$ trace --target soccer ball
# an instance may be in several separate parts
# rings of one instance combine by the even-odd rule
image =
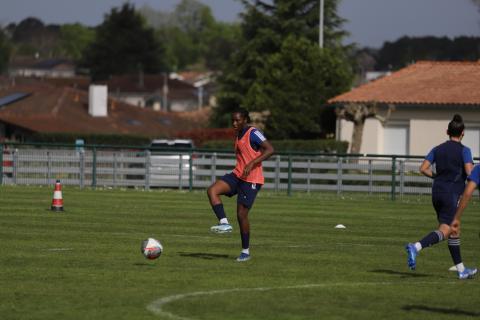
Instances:
[[[159,241],[153,238],[149,238],[147,239],[142,241],[141,250],[142,254],[148,259],[152,259],[150,260],[156,259],[162,254],[163,248],[163,247]]]

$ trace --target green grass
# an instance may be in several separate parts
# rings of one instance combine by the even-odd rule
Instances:
[[[49,187],[4,187],[0,188],[0,319],[305,319],[472,319],[480,316],[480,279],[458,281],[455,273],[447,271],[452,264],[445,242],[423,251],[419,257],[417,271],[407,270],[404,244],[422,237],[436,226],[434,213],[428,198],[413,198],[396,201],[358,196],[339,197],[323,194],[296,194],[291,197],[261,191],[250,217],[252,229],[251,246],[252,260],[240,264],[234,260],[240,250],[240,241],[234,214],[235,199],[225,199],[225,206],[235,229],[231,236],[209,234],[209,227],[216,222],[204,192],[109,190],[81,190],[74,188],[64,188],[65,213],[56,213],[49,210],[53,190]],[[464,215],[462,241],[462,253],[465,264],[479,266],[479,205],[473,202]],[[164,244],[164,255],[151,262],[140,254],[141,241],[151,235]],[[336,224],[345,224],[346,229],[334,229]]]

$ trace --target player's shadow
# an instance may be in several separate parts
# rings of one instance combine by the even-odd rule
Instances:
[[[148,267],[153,268],[151,267],[156,267],[156,265],[152,263],[135,263],[132,265],[142,267]]]
[[[419,277],[417,278],[424,277],[429,277],[429,275],[420,273],[406,272],[401,272],[393,270],[383,269],[373,269],[375,270],[370,270],[370,272],[377,273],[381,273],[390,275],[394,275],[399,276],[402,278],[412,278]]]
[[[231,257],[229,255],[221,254],[203,253],[201,252],[195,252],[191,253],[185,252],[178,252],[179,255],[183,257],[190,257],[208,260],[219,259],[230,259]]]
[[[401,308],[406,311],[422,311],[434,313],[445,314],[449,314],[459,316],[480,317],[480,312],[473,312],[460,309],[456,308],[431,307],[423,305],[406,305]]]

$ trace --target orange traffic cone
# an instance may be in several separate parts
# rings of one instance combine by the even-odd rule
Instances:
[[[52,211],[64,211],[63,206],[63,200],[61,186],[60,180],[57,180],[55,184],[55,186],[52,203],[51,208]]]

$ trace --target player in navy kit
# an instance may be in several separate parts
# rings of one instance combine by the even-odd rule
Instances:
[[[449,140],[433,148],[425,158],[420,168],[420,172],[424,175],[433,179],[432,194],[432,203],[437,214],[437,218],[439,225],[437,230],[433,231],[417,242],[406,245],[408,267],[413,271],[416,267],[416,257],[421,250],[447,239],[450,253],[458,272],[459,279],[464,279],[473,277],[477,270],[467,268],[463,265],[460,252],[460,241],[459,234],[452,232],[450,225],[452,222],[460,199],[465,187],[465,182],[467,175],[469,175],[473,167],[473,161],[470,149],[461,144],[465,127],[461,116],[456,114],[449,123],[447,133],[449,136]],[[431,167],[435,163],[436,172],[434,173]]]
[[[228,222],[220,196],[223,195],[230,197],[237,195],[237,219],[239,224],[242,246],[242,251],[236,261],[242,262],[250,259],[249,243],[250,235],[250,227],[248,215],[258,192],[264,183],[264,177],[261,163],[272,155],[274,151],[273,147],[260,131],[255,128],[248,125],[250,121],[249,114],[247,110],[241,108],[232,113],[232,123],[237,135],[235,142],[236,165],[233,171],[225,175],[209,187],[207,191],[210,203],[219,223],[211,228],[211,231],[217,233],[226,233],[231,232],[233,228]]]
[[[457,234],[460,234],[460,223],[461,217],[471,198],[475,190],[480,184],[480,165],[476,165],[469,176],[467,178],[468,182],[466,186],[460,202],[456,211],[453,221],[451,224],[452,233],[453,232]]]

